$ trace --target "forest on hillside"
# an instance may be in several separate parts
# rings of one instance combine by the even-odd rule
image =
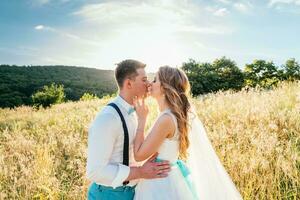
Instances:
[[[75,101],[80,99],[81,96],[85,93],[91,93],[100,97],[117,92],[117,87],[114,81],[114,74],[112,70],[101,70],[92,68],[65,66],[32,66],[0,65],[0,107],[13,107],[21,105],[32,105],[32,100],[31,95],[37,91],[43,88],[43,86],[53,83],[59,84],[64,86],[64,90],[67,100]]]

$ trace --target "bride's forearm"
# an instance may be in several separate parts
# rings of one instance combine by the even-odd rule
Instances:
[[[144,141],[144,131],[137,129],[136,137],[134,143],[134,154],[137,155],[138,155],[140,147],[141,147]]]
[[[136,153],[144,141],[144,132],[145,128],[146,120],[139,120],[138,122],[138,126],[136,132],[136,136],[134,144],[134,146],[135,151]]]
[[[139,155],[139,150],[142,145],[144,141],[144,132],[145,128],[146,120],[139,120],[138,125],[136,132],[136,136],[134,142],[134,155],[137,161],[138,160],[140,159],[138,159]]]

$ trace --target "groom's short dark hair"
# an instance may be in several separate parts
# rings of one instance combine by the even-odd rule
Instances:
[[[130,59],[127,59],[117,64],[117,66],[115,72],[115,77],[119,88],[122,88],[123,86],[124,80],[130,78],[128,79],[133,79],[138,75],[137,70],[137,69],[141,68],[145,68],[146,64],[143,63],[139,61]]]

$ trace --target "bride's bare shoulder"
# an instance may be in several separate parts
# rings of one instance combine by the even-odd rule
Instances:
[[[162,114],[160,117],[159,117],[155,123],[154,127],[155,127],[164,132],[167,136],[167,138],[168,138],[174,134],[175,130],[175,125],[171,115],[167,113]]]

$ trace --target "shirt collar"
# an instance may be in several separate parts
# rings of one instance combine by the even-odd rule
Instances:
[[[124,108],[127,112],[129,114],[133,113],[135,110],[134,111],[134,106],[131,105],[127,102],[119,95],[117,96],[115,101]]]

